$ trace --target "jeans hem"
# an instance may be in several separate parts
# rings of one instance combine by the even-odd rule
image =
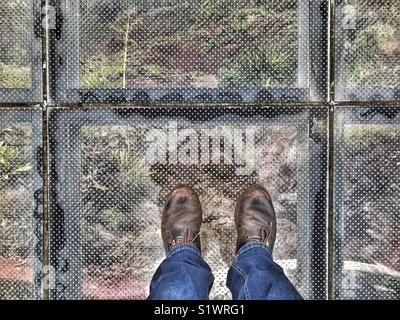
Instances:
[[[235,255],[235,259],[238,259],[239,256],[254,248],[260,248],[265,250],[272,259],[272,252],[271,248],[267,245],[261,242],[253,241],[255,242],[250,242],[242,246],[239,250]]]
[[[177,244],[168,252],[167,257],[168,258],[177,253],[182,251],[186,251],[186,250],[196,254],[201,257],[202,257],[200,250],[198,249],[196,245],[192,244]]]

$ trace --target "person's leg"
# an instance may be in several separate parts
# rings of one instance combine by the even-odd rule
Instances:
[[[235,211],[235,221],[237,233],[237,238],[236,253],[233,264],[228,273],[227,285],[231,292],[234,299],[281,300],[297,300],[302,298],[286,276],[281,267],[274,262],[272,256],[272,252],[276,235],[276,216],[270,195],[263,187],[255,186],[245,191],[238,200]]]
[[[157,270],[151,282],[149,300],[207,300],[209,292],[212,286],[214,278],[208,265],[203,259],[199,250],[194,245],[186,244],[176,245],[168,254],[167,257],[161,264]]]
[[[236,254],[233,264],[228,273],[227,285],[231,292],[233,299],[238,300],[302,300],[302,298],[285,274],[282,268],[273,261],[271,249],[265,244],[258,242],[246,243]]]
[[[161,229],[161,233],[167,258],[161,264],[154,275],[150,285],[150,294],[148,299],[155,300],[165,300],[208,299],[208,295],[214,279],[209,266],[203,259],[201,255],[201,248],[199,235],[202,221],[202,211],[200,202],[194,191],[187,187],[178,187],[167,196],[167,202],[162,214]]]

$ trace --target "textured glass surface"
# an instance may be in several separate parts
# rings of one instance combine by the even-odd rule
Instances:
[[[338,133],[336,137],[335,170],[336,174],[335,187],[336,222],[335,229],[335,241],[334,252],[336,256],[335,273],[335,298],[356,299],[400,299],[400,252],[399,248],[400,238],[400,123],[399,108],[389,107],[384,107],[379,109],[347,108],[338,109],[336,129]]]
[[[54,40],[56,47],[53,64],[56,84],[55,100],[111,101],[120,100],[152,100],[175,101],[187,100],[204,101],[272,101],[324,100],[320,95],[327,87],[327,80],[310,80],[311,73],[327,74],[326,54],[320,47],[327,48],[327,35],[323,26],[327,19],[327,1],[319,0],[312,2],[302,0],[268,1],[242,0],[151,0],[66,0],[61,2],[61,12],[64,16],[62,26]],[[130,93],[123,89],[136,89],[135,93]],[[315,86],[314,91],[311,98],[310,86]],[[313,15],[313,20],[309,21],[309,15]]]
[[[37,186],[35,180],[36,171],[33,144],[33,127],[41,124],[32,124],[31,120],[32,110],[25,110],[14,111],[2,109],[0,113],[0,299],[30,299],[36,297],[34,280],[35,276],[35,271],[39,264],[35,257],[39,255],[37,237],[41,237],[40,228],[36,228],[36,222],[41,221],[40,210],[39,194],[33,195]]]
[[[288,86],[296,86],[297,80],[298,25],[297,16],[297,1],[275,1],[269,2],[220,0],[150,1],[106,1],[81,0],[80,5],[80,43],[81,53],[80,83],[82,88],[119,88],[134,87],[145,88],[198,87],[213,88],[223,86],[230,86],[262,88]]]
[[[264,185],[271,193],[278,217],[278,234],[274,256],[306,299],[325,299],[330,286],[336,299],[399,299],[400,295],[400,173],[400,0],[0,0],[0,299],[24,299],[47,298],[47,288],[52,299],[141,299],[147,296],[151,277],[164,256],[160,233],[160,215],[168,192],[179,183],[189,184],[197,191],[203,204],[203,227],[201,236],[204,256],[217,278],[210,298],[229,299],[231,295],[225,285],[226,275],[234,254],[235,236],[233,213],[236,199],[245,188],[256,183]],[[333,145],[327,144],[327,109],[331,118]],[[332,101],[327,102],[329,72],[334,77]],[[333,204],[326,201],[330,191],[326,184],[335,186]],[[333,181],[328,166],[328,153],[333,159]],[[334,208],[333,224],[328,223],[328,208]],[[333,256],[333,269],[327,270],[328,257]],[[43,171],[49,185],[43,194]],[[42,90],[42,75],[45,71],[47,87]],[[42,155],[42,139],[50,148]],[[378,106],[360,101],[380,101]],[[329,53],[328,39],[334,52]],[[52,267],[43,264],[49,259]]]
[[[336,71],[336,99],[341,100],[400,100],[400,94],[400,5],[400,1],[396,0],[343,0],[336,6],[336,36],[337,62],[335,67]]]
[[[2,0],[0,3],[0,88],[13,89],[30,88],[32,83],[32,70],[31,65],[33,21],[32,14],[32,0]]]
[[[314,136],[324,139],[325,117],[314,118],[304,109],[291,110],[259,109],[199,109],[188,112],[164,108],[128,110],[130,109],[111,109],[80,111],[51,111],[52,135],[52,172],[50,177],[53,202],[51,206],[51,251],[54,270],[53,278],[57,286],[52,292],[52,297],[57,299],[146,298],[152,275],[165,256],[160,233],[160,216],[166,194],[175,186],[182,183],[192,186],[199,194],[203,208],[202,244],[204,257],[210,265],[216,278],[211,298],[227,299],[232,297],[225,285],[227,272],[234,255],[236,235],[233,218],[235,202],[242,191],[256,182],[264,185],[271,193],[278,216],[278,234],[274,254],[277,261],[306,298],[324,298],[325,279],[324,260],[324,211],[314,214],[314,204],[324,205],[324,198],[313,195],[309,167],[310,150],[316,142],[309,137],[309,121],[315,121]],[[314,175],[318,173],[318,164],[324,159],[316,153]],[[312,244],[313,232],[319,232],[322,241]],[[319,261],[322,268],[312,273],[312,261]]]

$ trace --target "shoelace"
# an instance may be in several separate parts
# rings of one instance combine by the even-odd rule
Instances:
[[[265,244],[269,246],[270,246],[270,240],[272,233],[272,231],[270,232],[268,232],[268,230],[264,228],[262,229],[261,230],[261,236],[252,235],[248,235],[247,234],[246,239],[252,241],[257,241]],[[250,233],[249,229],[245,226],[242,226],[238,229],[242,228],[247,229],[248,232]],[[270,222],[270,226],[271,230],[272,230],[273,226],[272,222]]]
[[[201,232],[198,232],[190,241],[191,231],[192,230],[185,228],[183,234],[183,236],[178,237],[174,239],[171,232],[168,229],[167,231],[169,235],[168,244],[172,245],[171,246],[171,248],[179,244],[193,244],[197,239],[200,235]]]

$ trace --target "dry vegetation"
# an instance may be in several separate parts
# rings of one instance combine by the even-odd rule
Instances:
[[[0,298],[6,298],[10,299],[14,298],[29,297],[32,290],[32,286],[27,279],[25,273],[18,270],[23,266],[32,262],[33,252],[33,206],[31,172],[31,146],[30,148],[31,130],[29,127],[8,125],[0,125],[0,270]],[[7,275],[6,279],[1,278],[3,274]],[[11,277],[14,281],[9,281]]]

